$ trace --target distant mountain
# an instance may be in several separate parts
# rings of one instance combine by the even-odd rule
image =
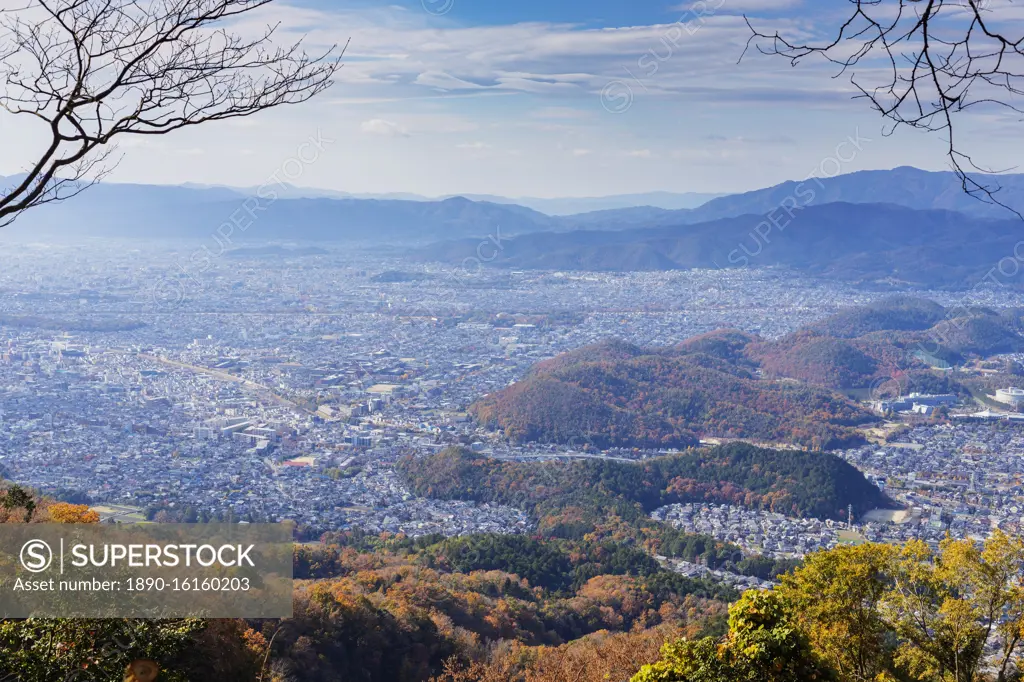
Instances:
[[[829,178],[785,182],[768,188],[711,199],[697,208],[690,209],[653,211],[648,208],[636,208],[619,211],[600,211],[568,218],[579,229],[623,229],[623,224],[631,224],[635,227],[652,227],[702,223],[714,220],[751,214],[763,215],[770,212],[784,217],[786,207],[807,207],[839,202],[856,204],[886,203],[918,210],[946,210],[960,212],[973,217],[1003,220],[1016,216],[1004,207],[970,196],[964,192],[959,178],[953,172],[931,172],[909,167],[901,167],[890,170],[861,171]],[[972,176],[987,187],[1001,189],[994,195],[1004,204],[1024,213],[1024,174],[1000,175],[978,175]]]
[[[405,192],[373,193],[352,193],[330,189],[298,186],[288,183],[281,183],[272,185],[279,197],[292,199],[307,198],[354,199],[364,199],[414,201],[425,202],[438,201],[460,195],[447,195],[439,197],[430,197],[418,194]],[[261,186],[236,187],[224,185],[214,185],[198,183],[182,183],[179,187],[194,189],[222,189],[246,196],[254,196],[261,192]]]
[[[798,210],[790,221],[785,212],[725,218],[699,224],[619,231],[586,230],[529,234],[505,241],[488,266],[528,269],[611,271],[782,266],[859,283],[961,287],[978,281],[1017,244],[1023,227],[1018,219],[985,220],[943,210],[916,210],[893,205],[833,203]],[[421,259],[457,263],[474,254],[477,243],[457,240],[431,245],[416,252]]]
[[[584,225],[596,229],[616,230],[650,223],[673,211],[648,206],[616,209],[572,217],[549,215],[529,206],[538,205],[553,214],[613,206],[634,206],[632,202],[657,201],[670,206],[697,205],[710,195],[658,193],[587,199],[524,199],[522,203],[504,197],[477,195],[431,199],[413,194],[354,195],[336,191],[296,187],[288,184],[242,188],[189,184],[179,186],[120,183],[102,183],[67,201],[41,207],[25,214],[1,235],[7,238],[65,238],[70,236],[174,238],[208,238],[219,229],[230,232],[232,243],[244,240],[398,240],[431,241],[469,236],[508,235],[550,230],[572,230]],[[11,187],[18,178],[0,178],[0,187]]]
[[[616,230],[667,225],[688,224],[691,210],[672,210],[650,206],[631,207],[601,210],[567,216],[562,217],[564,229]]]
[[[964,192],[959,178],[953,172],[930,172],[911,167],[899,167],[894,169],[862,171],[828,178],[786,182],[769,188],[714,199],[689,214],[686,222],[698,222],[751,213],[763,214],[784,205],[790,197],[800,205],[818,205],[837,202],[854,203],[886,203],[922,210],[936,209],[954,211],[977,217],[1006,219],[1012,216],[1005,208],[973,198]],[[1000,201],[1024,213],[1024,174],[980,175],[975,176],[983,185],[1002,188],[996,195]]]
[[[766,376],[796,379],[807,383],[835,389],[865,388],[882,383],[900,373],[910,372],[915,382],[936,383],[923,375],[937,360],[955,366],[974,358],[988,358],[995,354],[1024,352],[1024,341],[1021,311],[1010,309],[998,312],[982,308],[947,308],[926,299],[898,296],[843,310],[825,319],[773,341],[752,341],[743,348],[743,355],[758,366]]]
[[[515,197],[487,194],[454,194],[431,196],[405,192],[375,193],[352,193],[327,189],[295,186],[287,183],[277,188],[283,198],[320,198],[397,200],[427,202],[440,201],[459,196],[475,201],[500,204],[514,204],[535,210],[552,216],[569,215],[608,210],[638,207],[651,207],[665,210],[694,209],[712,199],[727,195],[720,193],[700,193],[690,192],[678,193],[662,191],[634,194],[588,197],[561,197],[555,198]],[[234,187],[193,183],[185,183],[180,187],[202,189],[225,189],[244,194],[256,194],[258,187]]]
[[[286,198],[271,187],[260,198],[224,188],[208,188],[115,184],[100,184],[65,202],[46,205],[25,213],[12,225],[0,231],[0,237],[30,239],[82,237],[171,239],[216,239],[231,245],[243,242],[278,240],[307,241],[344,241],[351,240],[407,244],[474,235],[478,241],[488,235],[503,236],[562,227],[558,220],[524,207],[471,201],[461,197],[429,202],[320,198]]]
[[[114,204],[129,210],[141,210],[151,206],[163,207],[168,206],[186,206],[238,199],[246,197],[246,192],[233,188],[217,186],[199,186],[155,185],[131,183],[115,183],[101,182],[87,189],[77,197],[62,203],[67,206],[84,205],[88,199],[90,205]],[[0,176],[0,194],[4,194],[17,183],[23,180],[24,174],[15,176]]]
[[[920,210],[956,210],[977,218],[1008,220],[1010,213],[966,196],[953,173],[930,173],[908,167],[887,171],[865,171],[828,179],[791,182],[752,192],[709,199],[710,195],[655,193],[586,198],[544,199],[476,195],[429,199],[414,194],[352,195],[331,190],[303,188],[284,184],[261,189],[195,185],[179,186],[103,183],[66,202],[42,207],[24,215],[14,226],[0,233],[0,238],[65,238],[75,236],[170,238],[208,238],[220,231],[232,233],[232,240],[364,240],[390,245],[494,235],[507,236],[537,232],[610,231],[669,228],[770,213],[776,222],[788,220],[787,212],[839,203],[856,204],[887,202],[894,206]],[[582,258],[596,269],[658,269],[691,265],[658,245],[627,244],[618,238],[587,240],[587,254],[550,253],[545,256],[551,267],[566,268]],[[985,183],[1002,185],[1001,200],[1024,208],[1024,174],[985,178]],[[715,260],[725,267],[731,251],[725,248]],[[0,178],[0,189],[14,183],[14,178]]]
[[[651,193],[614,195],[601,197],[575,197],[553,198],[520,197],[512,198],[490,195],[463,195],[471,199],[503,204],[512,203],[527,207],[552,216],[566,216],[585,213],[640,207],[667,210],[692,209],[702,205],[715,198],[727,196],[723,194],[695,193],[649,192]]]

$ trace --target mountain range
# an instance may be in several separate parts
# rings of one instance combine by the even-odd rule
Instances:
[[[554,216],[645,206],[668,210],[691,209],[726,194],[686,192],[681,193],[661,191],[643,193],[590,197],[561,197],[551,198],[529,197],[510,197],[487,194],[452,194],[433,197],[419,194],[398,192],[384,193],[351,193],[333,190],[286,185],[278,188],[281,198],[321,198],[395,200],[424,202],[441,201],[459,196],[472,200],[500,204],[514,204]],[[213,188],[226,189],[247,195],[256,193],[259,187],[233,188],[225,186],[185,183],[182,187],[205,189]]]
[[[613,208],[570,215],[552,215],[493,196],[490,202],[460,196],[424,201],[401,198],[356,198],[337,193],[278,185],[261,188],[241,188],[103,183],[66,202],[39,207],[0,232],[0,238],[37,240],[81,238],[214,239],[234,245],[247,242],[358,242],[392,248],[412,248],[421,259],[461,263],[489,234],[501,238],[503,249],[490,265],[523,268],[610,270],[647,270],[748,265],[783,265],[850,280],[958,285],[986,270],[1012,249],[1019,224],[1011,212],[965,195],[956,176],[904,167],[886,171],[865,171],[818,180],[785,183],[757,191],[715,198],[694,208],[673,209],[647,205]],[[1024,207],[1024,174],[983,178],[983,183],[1001,185],[1000,201]],[[660,200],[663,206],[703,198],[655,193],[594,199],[590,206]],[[547,209],[556,214],[568,205]],[[0,180],[9,187],[14,177]]]
[[[1006,254],[1012,254],[1023,227],[1018,219],[988,220],[946,210],[918,210],[890,204],[836,203],[809,206],[788,212],[784,210],[722,218],[696,224],[614,231],[584,230],[527,234],[505,240],[486,265],[519,269],[611,271],[649,271],[678,269],[783,266],[813,274],[864,284],[957,287],[981,280]],[[421,259],[456,264],[474,256],[480,240],[456,240],[431,245],[416,252]]]
[[[803,207],[838,202],[857,204],[876,203],[890,204],[918,210],[943,210],[959,212],[977,218],[1004,219],[1015,216],[1006,208],[990,201],[973,197],[964,192],[960,178],[952,172],[930,172],[911,167],[898,167],[894,169],[861,171],[827,178],[812,178],[801,181],[789,181],[767,188],[713,199],[694,209],[652,211],[646,208],[594,213],[586,216],[576,216],[577,221],[594,227],[611,222],[643,221],[647,227],[697,223],[749,214],[765,214],[793,204]],[[972,175],[979,184],[996,190],[993,196],[1005,205],[1024,214],[1024,174],[988,175]]]
[[[563,228],[559,220],[521,206],[479,202],[459,197],[436,201],[411,201],[392,199],[374,199],[290,197],[288,187],[268,186],[256,194],[232,189],[102,183],[67,201],[44,205],[25,214],[1,233],[6,238],[61,239],[80,237],[170,239],[218,239],[226,243],[278,241],[367,241],[400,245],[446,238],[488,234],[500,228],[503,235]]]

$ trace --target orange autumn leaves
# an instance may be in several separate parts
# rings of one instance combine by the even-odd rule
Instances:
[[[4,489],[0,489],[0,523],[98,523],[100,519],[99,514],[85,505],[54,501],[34,494],[16,485],[11,485]]]
[[[58,523],[98,523],[100,519],[99,514],[91,509],[86,505],[81,505],[59,502],[49,505],[45,510],[49,516],[51,522]]]

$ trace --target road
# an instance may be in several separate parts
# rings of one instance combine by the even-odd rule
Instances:
[[[239,384],[275,401],[280,405],[290,407],[308,414],[313,414],[311,411],[286,398],[275,393],[269,387],[226,372],[210,368],[188,364],[141,352],[135,354],[139,357],[151,360],[169,366],[189,370],[197,373],[204,374],[226,381]]]
[[[636,463],[640,460],[619,457],[580,453],[545,453],[534,455],[524,455],[502,456],[491,455],[492,459],[497,459],[513,461],[520,461],[532,459],[589,459],[606,460],[632,463]]]

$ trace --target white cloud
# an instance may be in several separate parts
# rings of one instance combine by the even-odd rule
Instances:
[[[442,90],[467,90],[486,89],[486,87],[456,77],[444,72],[436,71],[426,71],[417,75],[413,81],[414,84],[425,86]]]
[[[409,137],[408,131],[397,123],[382,119],[372,119],[363,122],[360,127],[363,133],[393,137]]]
[[[562,120],[592,118],[594,112],[586,110],[569,107],[562,107],[554,106],[550,107],[544,107],[530,113],[531,118],[549,119],[558,119]]]
[[[585,195],[657,189],[707,191],[751,188],[806,175],[807,171],[860,124],[866,132],[877,119],[850,98],[853,89],[826,64],[805,63],[800,68],[754,53],[737,64],[750,32],[739,10],[794,7],[793,0],[724,0],[723,8],[692,33],[680,24],[595,28],[591,25],[543,22],[472,26],[455,12],[444,18],[377,5],[354,10],[349,3],[319,3],[322,11],[278,1],[246,18],[243,31],[258,32],[281,21],[277,42],[285,44],[306,34],[309,51],[353,38],[334,89],[302,106],[281,108],[258,116],[260,145],[252,146],[252,132],[216,124],[167,138],[158,164],[151,153],[126,149],[125,178],[141,172],[149,180],[182,182],[188,180],[244,185],[259,183],[322,126],[327,137],[337,139],[302,182],[349,191],[414,191],[422,194],[489,193],[512,195]],[[805,1],[806,11],[759,20],[758,27],[813,41],[831,29],[830,14]],[[857,162],[883,168],[920,160],[893,141],[873,146]],[[613,80],[627,84],[633,96],[626,111],[611,114],[600,98],[603,90]],[[380,153],[388,138],[402,138],[403,155]],[[0,142],[25,151],[29,144],[18,135],[0,134]],[[175,150],[208,149],[201,164]],[[244,164],[231,163],[239,148],[256,151]],[[1007,154],[1019,154],[1019,147],[1003,144]],[[2,163],[14,164],[7,145]],[[681,11],[669,18],[686,21]]]
[[[726,13],[739,13],[773,11],[789,9],[802,5],[804,0],[698,0],[683,3],[673,7],[672,11],[692,12],[705,16]]]
[[[638,96],[662,97],[701,96],[706,100],[736,98],[758,101],[766,94],[776,99],[794,91],[820,97],[821,80],[811,85],[816,68],[790,69],[781,61],[752,58],[739,67],[736,63],[750,34],[743,17],[719,13],[709,17],[696,31],[685,30],[679,23],[611,28],[585,28],[575,24],[536,22],[502,25],[436,27],[418,13],[375,11],[319,11],[274,3],[264,14],[267,20],[282,19],[281,40],[302,37],[299,31],[288,32],[285,27],[307,27],[310,46],[335,44],[351,37],[347,63],[339,73],[335,96],[363,99],[464,95],[478,93],[525,93],[550,98],[595,98],[612,79],[629,79]],[[799,38],[807,33],[806,27],[794,19],[776,18],[771,25]],[[738,8],[752,5],[754,0],[725,0],[725,7]],[[776,8],[794,0],[763,0]],[[825,80],[829,88],[842,89],[838,82]]]

